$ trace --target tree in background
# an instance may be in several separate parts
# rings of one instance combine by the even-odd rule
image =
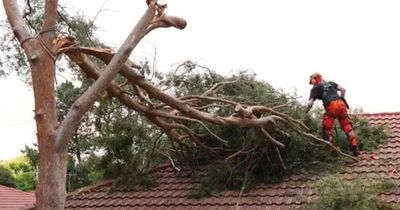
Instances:
[[[88,155],[94,150],[93,145],[90,140],[94,138],[95,132],[94,122],[96,118],[101,116],[94,116],[90,110],[83,116],[68,146],[68,154],[74,158],[80,163],[82,160],[83,156]],[[67,114],[69,109],[73,104],[76,99],[84,92],[84,88],[74,87],[73,82],[67,81],[57,87],[57,109],[58,121],[62,121]]]
[[[23,191],[31,191],[35,190],[37,181],[37,171],[35,166],[31,164],[30,159],[25,156],[20,156],[18,157],[5,162],[0,167],[9,171],[13,181],[12,182],[14,183],[12,187],[14,187]]]
[[[0,165],[0,185],[3,185],[9,187],[14,187],[16,186],[15,179],[13,178],[11,170],[7,168],[1,164]]]

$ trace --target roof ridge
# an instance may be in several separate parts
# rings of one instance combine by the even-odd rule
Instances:
[[[374,112],[370,113],[366,112],[360,113],[360,115],[375,116],[373,115],[400,115],[400,111],[396,112]]]
[[[16,188],[10,187],[4,185],[0,185],[0,188],[5,188],[3,189],[9,190],[20,193],[29,194],[33,194],[36,192],[32,191],[28,192],[20,190]]]

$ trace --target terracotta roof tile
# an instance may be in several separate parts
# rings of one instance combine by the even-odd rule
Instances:
[[[284,182],[277,184],[261,184],[256,186],[252,190],[241,195],[236,191],[225,191],[211,197],[203,198],[197,200],[188,198],[187,193],[192,190],[194,190],[199,182],[199,177],[190,177],[185,174],[176,172],[171,168],[164,168],[158,181],[159,185],[152,188],[136,188],[130,192],[126,192],[119,190],[112,192],[108,192],[111,182],[98,185],[76,193],[70,194],[67,198],[66,209],[136,209],[141,210],[156,209],[197,209],[208,210],[216,209],[220,210],[227,209],[233,209],[239,204],[241,210],[251,209],[274,210],[306,209],[308,203],[315,202],[318,197],[314,189],[316,181],[321,178],[309,175],[305,172],[298,173],[284,179]],[[387,177],[396,180],[400,180],[400,112],[388,113],[362,114],[363,117],[367,118],[371,125],[384,125],[389,128],[391,132],[389,140],[386,143],[379,145],[377,149],[371,152],[362,152],[357,163],[352,164],[346,167],[341,173],[343,177],[349,180],[364,176],[377,179]],[[382,200],[393,204],[400,205],[400,191],[394,191],[384,192],[379,195]]]
[[[35,195],[33,192],[25,192],[12,188],[0,185],[0,209],[3,210],[8,210],[27,209],[32,208],[36,202]]]

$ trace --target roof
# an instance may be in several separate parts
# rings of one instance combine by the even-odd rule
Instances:
[[[14,210],[27,209],[32,208],[35,203],[36,203],[35,194],[34,192],[25,192],[12,188],[1,185],[0,186],[0,209],[3,210]]]
[[[315,182],[321,177],[311,176],[305,172],[300,172],[285,178],[283,182],[278,184],[261,184],[256,186],[248,192],[241,195],[236,191],[225,191],[211,197],[202,198],[198,200],[188,198],[187,193],[192,190],[195,190],[200,180],[199,177],[188,176],[182,173],[178,173],[171,168],[163,170],[161,176],[158,181],[158,186],[151,188],[135,188],[129,192],[125,192],[121,190],[117,190],[113,192],[109,192],[111,184],[110,182],[103,183],[94,187],[90,187],[82,191],[70,194],[67,198],[66,209],[233,209],[238,205],[243,209],[291,209],[306,208],[305,205],[316,200],[317,196],[315,189],[314,190]],[[341,172],[345,179],[351,180],[359,176],[367,175],[371,177],[389,177],[399,181],[400,173],[400,168],[395,165],[400,163],[400,112],[398,113],[387,113],[363,114],[369,121],[371,125],[385,125],[391,129],[390,139],[383,144],[379,145],[377,149],[372,152],[362,152],[359,158],[361,160],[348,166]],[[400,191],[391,191],[380,194],[381,199],[392,204],[400,205]]]

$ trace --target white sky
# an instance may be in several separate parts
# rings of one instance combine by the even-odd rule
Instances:
[[[189,59],[211,68],[222,74],[228,74],[231,70],[246,69],[256,72],[259,78],[270,83],[275,87],[284,89],[287,93],[296,91],[305,101],[309,94],[308,75],[319,71],[326,79],[335,81],[347,89],[346,97],[352,108],[362,108],[367,112],[389,112],[400,111],[400,99],[396,96],[400,63],[400,0],[338,0],[334,1],[320,0],[234,0],[164,0],[168,5],[167,14],[184,17],[188,22],[187,28],[182,31],[174,29],[158,29],[146,37],[133,52],[132,57],[138,59],[151,58],[156,48],[157,67],[161,70],[168,70],[173,64]],[[33,119],[33,96],[17,78],[0,80],[0,160],[18,155],[24,144],[35,142],[35,125]],[[102,41],[115,48],[119,47],[146,9],[145,1],[108,0],[95,21],[99,27],[98,36]],[[88,18],[93,19],[102,4],[102,0],[61,0],[76,9],[84,11]],[[1,5],[0,19],[4,19],[4,13]]]

